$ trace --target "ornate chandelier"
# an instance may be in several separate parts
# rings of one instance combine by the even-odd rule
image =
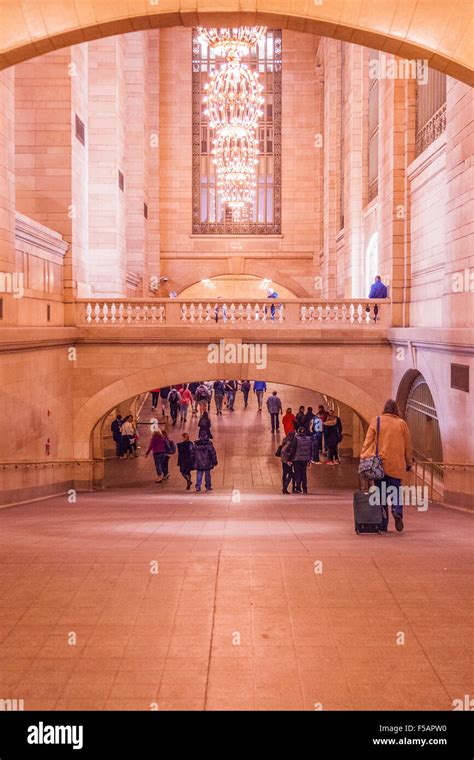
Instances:
[[[258,120],[263,114],[261,107],[264,101],[262,95],[263,87],[258,80],[258,74],[250,70],[248,66],[237,60],[233,60],[222,65],[218,71],[211,73],[209,82],[205,84],[206,94],[202,102],[206,105],[205,115],[209,116],[210,127],[214,129],[250,130],[256,128]]]
[[[240,61],[240,56],[247,54],[266,32],[266,27],[241,27],[237,29],[200,29],[199,39],[213,48],[217,54],[227,55],[227,60],[217,71],[213,71],[205,88],[206,93],[203,102],[206,107],[204,112],[216,136],[213,142],[213,161],[216,166],[217,189],[223,202],[231,209],[233,221],[241,221],[248,215],[250,206],[255,200],[257,178],[256,167],[259,161],[256,135],[259,118],[263,115],[263,87],[259,81],[258,74]]]
[[[235,56],[240,58],[248,54],[251,48],[257,44],[266,32],[266,27],[250,27],[228,28],[219,29],[215,28],[206,29],[198,26],[199,40],[205,43],[215,51],[216,55],[224,57]]]

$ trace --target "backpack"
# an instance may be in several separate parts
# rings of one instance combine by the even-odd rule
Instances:
[[[321,433],[323,430],[323,423],[320,417],[316,416],[313,419],[313,424],[312,429],[313,433]]]
[[[206,388],[202,387],[200,390],[198,388],[196,395],[196,399],[199,400],[207,400],[208,398],[208,392]]]
[[[175,453],[177,449],[176,444],[175,442],[169,439],[165,439],[165,444],[166,454],[171,455]]]

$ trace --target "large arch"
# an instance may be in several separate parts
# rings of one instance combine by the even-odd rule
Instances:
[[[277,4],[268,0],[251,0],[243,12],[240,0],[213,0],[212,4],[196,0],[118,0],[107,4],[100,0],[53,2],[49,0],[3,0],[0,34],[0,69],[53,50],[99,38],[141,30],[181,25],[234,26],[249,24],[265,24],[298,31],[305,31],[375,48],[404,57],[427,59],[430,66],[463,81],[473,83],[471,3],[437,0],[436,8],[425,0],[405,0],[396,4],[391,0],[354,0],[344,3],[327,0],[321,4],[305,0],[282,0]]]
[[[190,370],[196,379],[214,380],[223,376],[229,379],[240,379],[244,377],[259,377],[261,371],[255,365],[223,364],[209,364],[205,358],[200,361],[193,361],[192,365],[185,360],[171,364],[163,364],[131,373],[103,388],[86,401],[77,411],[74,422],[75,442],[75,458],[88,460],[92,457],[93,443],[93,433],[99,421],[112,409],[125,399],[140,395],[153,387],[176,384],[190,379]],[[383,400],[381,393],[380,398],[364,390],[359,386],[333,373],[310,367],[272,359],[264,371],[266,382],[289,385],[319,392],[342,402],[353,409],[365,424],[379,409]]]

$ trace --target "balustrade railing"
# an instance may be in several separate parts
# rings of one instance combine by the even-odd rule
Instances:
[[[391,326],[391,307],[389,299],[343,299],[329,300],[291,299],[251,301],[242,300],[205,302],[177,299],[101,299],[95,300],[77,299],[76,304],[76,325],[119,326],[131,325],[140,326],[216,325],[257,326],[270,325],[296,328],[300,326],[311,327],[349,326],[353,325],[367,326],[380,324],[385,327]]]

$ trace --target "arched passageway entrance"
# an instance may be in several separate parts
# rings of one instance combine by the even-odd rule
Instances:
[[[281,384],[268,383],[263,405],[263,411],[259,413],[256,395],[251,390],[246,407],[243,394],[239,389],[232,407],[224,402],[222,415],[216,415],[215,397],[210,400],[209,411],[213,440],[218,456],[219,464],[214,473],[213,485],[216,490],[277,492],[281,491],[281,460],[275,456],[275,451],[285,435],[281,417],[278,432],[271,433],[271,420],[265,401],[275,390],[281,400],[284,414],[289,407],[295,415],[302,405],[306,412],[310,406],[316,414],[320,403],[327,409],[334,409],[342,423],[343,437],[339,447],[339,467],[327,467],[327,455],[321,452],[320,465],[312,465],[308,472],[309,485],[312,492],[330,491],[358,487],[356,460],[364,433],[364,426],[357,414],[343,403],[314,391]],[[158,427],[163,430],[177,443],[183,440],[183,433],[187,433],[192,441],[198,437],[198,415],[188,414],[186,421],[181,421],[179,414],[176,424],[172,424],[168,405],[164,403],[165,415],[159,398],[156,410],[152,407],[151,393],[135,399],[130,399],[100,421],[95,434],[96,456],[104,456],[103,475],[98,468],[94,488],[144,488],[158,495],[163,491],[180,492],[186,487],[177,467],[177,456],[171,456],[169,464],[169,481],[160,490],[155,484],[156,476],[152,457],[144,458],[153,430]],[[110,427],[117,411],[124,417],[129,413],[133,414],[137,422],[138,438],[136,451],[129,458],[117,459]]]

